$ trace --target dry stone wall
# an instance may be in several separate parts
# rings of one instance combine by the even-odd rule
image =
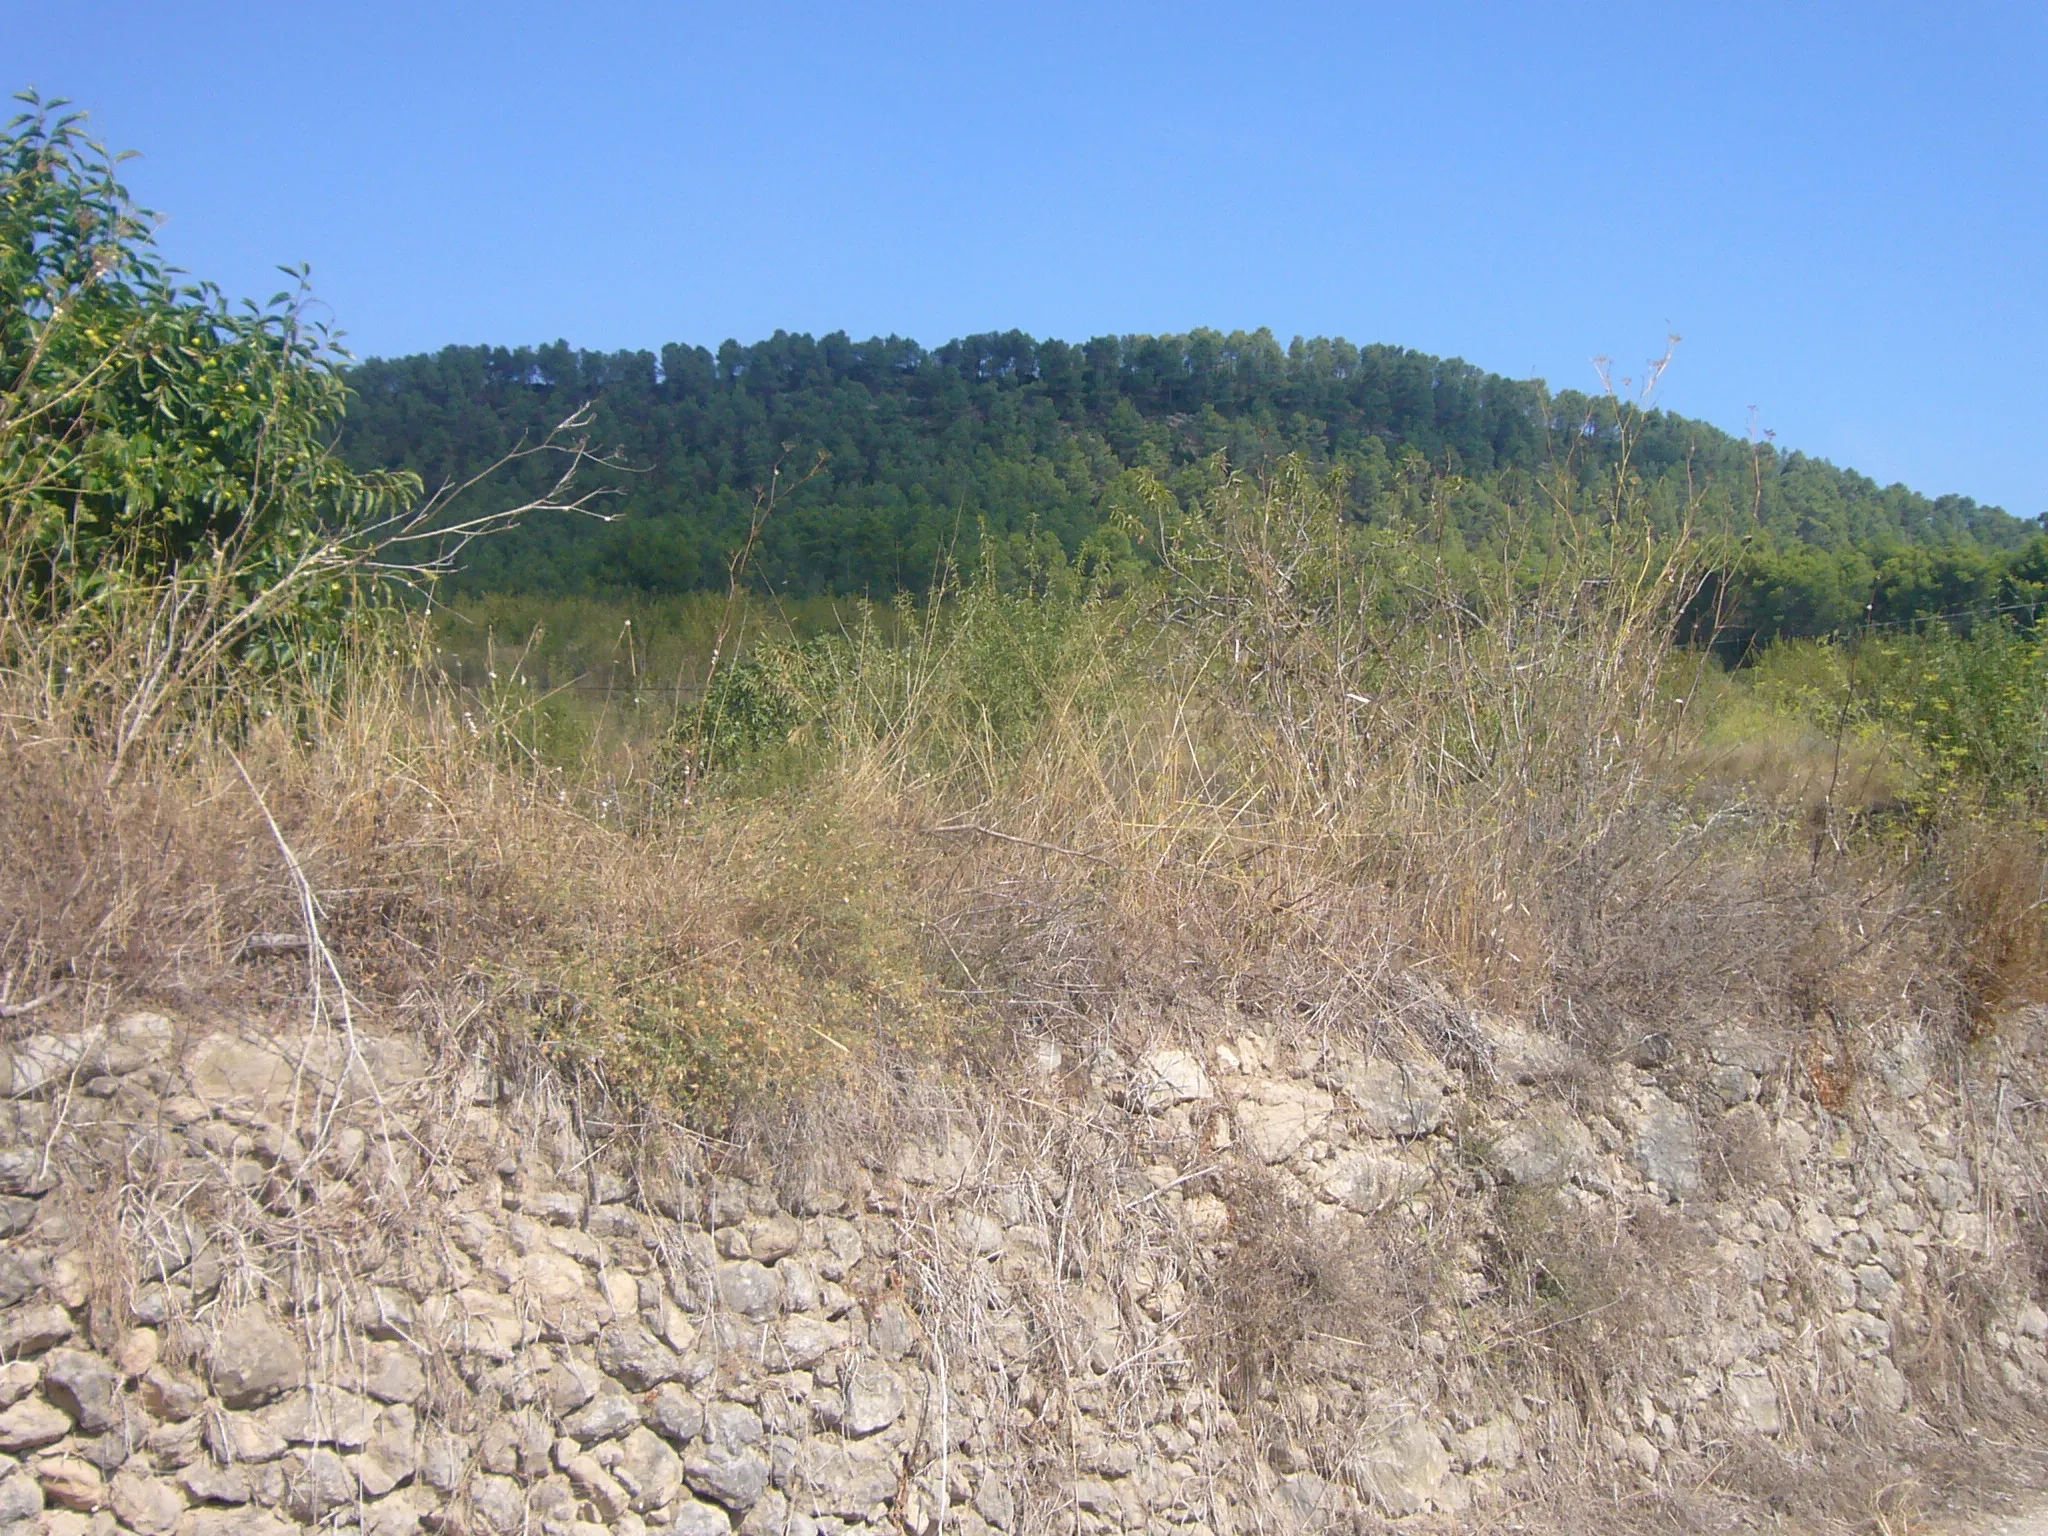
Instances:
[[[1174,1532],[1181,1536],[1467,1521],[1581,1484],[1675,1499],[1736,1452],[1810,1454],[1832,1433],[1953,1422],[1969,1382],[2028,1413],[2048,1395],[2048,1334],[2020,1224],[2038,1200],[2036,1059],[2018,1043],[1963,1058],[1910,1031],[1863,1050],[1854,1091],[1841,1090],[1849,1046],[1736,1034],[1682,1058],[1650,1034],[1618,1061],[1586,1063],[1548,1037],[1493,1020],[1290,1045],[1251,1027],[1186,1028],[1126,1050],[1035,1044],[1005,1084],[901,1076],[876,1091],[887,1112],[819,1119],[772,1150],[623,1135],[542,1079],[511,1085],[484,1058],[410,1041],[142,1014],[14,1040],[0,1066],[0,1525],[8,1536],[250,1536],[321,1524],[372,1533],[673,1532],[674,1536]],[[1958,1276],[1980,1303],[1957,1312]]]

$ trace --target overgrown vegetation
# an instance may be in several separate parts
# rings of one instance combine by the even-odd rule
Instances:
[[[1732,1010],[1795,1035],[1814,1094],[1832,1112],[1854,1094],[1858,1033],[1902,1013],[1947,1025],[1959,1052],[2048,997],[2048,657],[2023,553],[2001,568],[1997,612],[1893,618],[1836,638],[1740,646],[1711,500],[1641,466],[1670,423],[1618,402],[1472,544],[1410,519],[1359,518],[1356,468],[1312,452],[1125,470],[1085,539],[963,540],[914,598],[770,603],[731,561],[726,595],[598,604],[481,598],[441,627],[399,597],[432,586],[454,548],[540,509],[588,509],[578,424],[515,449],[511,478],[553,466],[508,512],[345,468],[325,445],[347,400],[334,351],[284,307],[232,314],[211,291],[172,286],[103,153],[35,104],[7,135],[0,339],[0,1018],[164,996],[296,1011],[319,988],[570,1078],[594,1109],[722,1134],[913,1060],[1004,1073],[1018,1035],[1093,1052],[1139,1046],[1184,1009],[1252,1017],[1282,1045],[1399,1026],[1440,1059],[1468,1060],[1470,1012],[1497,1008],[1605,1063],[1651,1029],[1678,1049]],[[1641,1375],[1661,1304],[1643,1277],[1686,1278],[1698,1234],[1658,1208],[1611,1228],[1527,1190],[1489,1197],[1484,1305],[1459,1303],[1464,1348],[1504,1382],[1553,1379],[1591,1409]],[[1377,1327],[1391,1299],[1432,1308],[1466,1229],[1452,1221],[1412,1248],[1333,1244],[1253,1189],[1225,1263],[1197,1281],[1223,1383],[1247,1405],[1278,1403],[1323,1349],[1384,1349],[1389,1372],[1415,1367],[1420,1342]],[[249,960],[248,936],[298,929],[312,971]],[[1718,1145],[1716,1178],[1740,1184],[1771,1152]]]
[[[1085,1020],[1111,996],[1161,998],[1194,984],[1260,1008],[1328,1010],[1398,967],[1596,1032],[1644,1010],[1683,1013],[1690,974],[1772,1010],[1906,979],[1976,1021],[2025,992],[2041,944],[2042,643],[2014,617],[1774,650],[1738,678],[1673,639],[1713,601],[1711,546],[1638,457],[1663,429],[1629,405],[1530,486],[1541,514],[1502,525],[1489,555],[1404,524],[1359,522],[1351,469],[1295,454],[1248,471],[1207,459],[1199,486],[1142,468],[1126,474],[1082,559],[1047,541],[1006,562],[995,544],[916,603],[764,610],[744,593],[618,626],[629,674],[593,701],[528,675],[535,632],[452,680],[390,592],[434,576],[438,552],[514,520],[508,512],[453,513],[404,476],[352,472],[324,446],[345,398],[336,355],[290,306],[232,314],[211,290],[172,286],[103,153],[37,106],[8,136],[3,647],[17,794],[97,782],[95,795],[21,815],[59,841],[18,840],[10,970],[56,969],[98,987],[162,984],[159,964],[131,971],[135,892],[47,902],[61,839],[121,841],[137,815],[171,846],[235,823],[167,811],[179,793],[299,804],[287,827],[331,890],[329,918],[396,998],[454,986],[484,1015],[584,1059],[619,1091],[711,1117],[886,1042],[958,1040],[998,1022]],[[223,957],[255,921],[205,880],[185,939]],[[693,666],[683,620],[726,655],[707,692]],[[558,450],[582,468],[587,452],[555,435],[517,453],[514,477]],[[558,468],[533,505],[587,507]],[[1851,907],[1881,937],[1855,948],[1833,940]]]
[[[603,441],[620,444],[637,472],[621,480],[623,518],[605,527],[539,520],[476,557],[462,579],[470,592],[677,594],[724,587],[728,559],[748,539],[753,490],[785,454],[827,454],[824,470],[787,501],[750,563],[753,589],[790,597],[924,592],[948,558],[1013,579],[1054,557],[1086,568],[1123,559],[1113,526],[1134,472],[1147,472],[1187,507],[1213,492],[1230,467],[1259,475],[1289,456],[1343,476],[1339,516],[1365,529],[1412,530],[1453,562],[1535,540],[1569,548],[1570,531],[1555,524],[1555,479],[1566,474],[1591,494],[1625,461],[1637,480],[1636,511],[1668,535],[1688,517],[1703,534],[1727,540],[1703,613],[1729,655],[1773,637],[1818,635],[1934,614],[2036,613],[2048,567],[2039,525],[1955,496],[1927,497],[1661,411],[1628,396],[1551,389],[1399,348],[1200,330],[1185,335],[1104,337],[1077,346],[1013,333],[968,337],[931,350],[901,338],[777,336],[757,344],[598,355],[569,348],[449,348],[434,355],[366,362],[349,376],[361,396],[343,435],[351,462],[459,481],[570,407],[590,406]]]

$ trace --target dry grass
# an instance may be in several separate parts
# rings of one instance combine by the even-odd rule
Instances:
[[[1314,485],[1239,486],[1202,537],[1230,578],[1157,607],[972,596],[982,608],[845,639],[800,731],[673,798],[644,736],[602,715],[567,760],[537,735],[530,693],[454,688],[383,637],[328,689],[272,680],[219,715],[171,712],[138,736],[107,729],[118,698],[67,696],[33,655],[0,675],[0,962],[8,1004],[69,989],[8,1029],[152,998],[261,1016],[306,1005],[305,957],[243,959],[247,937],[307,927],[286,847],[317,897],[315,919],[361,1005],[451,1048],[480,1042],[619,1139],[678,1118],[802,1187],[856,1186],[936,1098],[934,1062],[1015,1083],[1017,1045],[1055,1043],[1077,1064],[1255,1021],[1280,1057],[1385,1039],[1478,1064],[1471,1011],[1500,1008],[1567,1041],[1580,1073],[1596,1073],[1654,1028],[1687,1052],[1733,1016],[1797,1043],[1798,1091],[1848,1106],[1883,1025],[1903,1008],[1950,1025],[1959,1051],[2039,982],[2041,838],[2017,820],[1959,817],[1936,832],[1813,817],[1813,770],[1741,770],[1665,642],[1682,565],[1618,547],[1599,579],[1549,577],[1506,592],[1481,616],[1425,569],[1324,569]],[[1642,1393],[1678,1372],[1672,1340],[1720,1303],[1696,1234],[1660,1208],[1588,1210],[1550,1193],[1498,1189],[1476,1163],[1435,1195],[1426,1222],[1319,1225],[1258,1186],[1232,1190],[1233,1244],[1213,1266],[1117,1214],[1142,1197],[1140,1129],[1054,1112],[1034,1116],[1017,1161],[1056,1170],[1017,1198],[1052,1203],[1089,1272],[1148,1275],[1149,1296],[1184,1295],[1209,1370],[1275,1465],[1334,1468],[1383,1425],[1363,1412],[1393,1383],[1496,1411],[1529,1402],[1547,1461],[1516,1487],[1532,1518],[1590,1519],[1553,1502],[1592,1474],[1596,1436],[1640,1426]],[[1927,1448],[1858,1438],[1813,1412],[1791,1448],[1734,1447],[1704,1485],[1790,1516],[1883,1522],[1897,1508],[1850,1509],[1838,1470]],[[2003,1273],[1944,1275],[1936,1326],[1912,1347],[1915,1388],[1957,1423],[2015,1413],[1976,1344]],[[932,1290],[928,1312],[981,1355],[994,1307],[940,1232],[911,1227],[906,1263]],[[1735,1192],[1771,1176],[1770,1150],[1731,1136],[1708,1150],[1718,1189]],[[1117,1390],[1140,1396],[1190,1364],[1130,1345]],[[1602,1528],[1683,1524],[1682,1499],[1624,1508],[1618,1493]],[[1048,1339],[1073,1336],[1072,1298],[1040,1298]],[[1043,1362],[999,1390],[1044,1403]]]

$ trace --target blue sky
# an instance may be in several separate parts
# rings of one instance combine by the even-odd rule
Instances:
[[[0,0],[0,79],[74,99],[109,144],[143,150],[128,179],[143,201],[171,215],[161,239],[176,262],[237,292],[268,295],[278,262],[311,262],[318,290],[361,354],[556,339],[605,348],[756,338],[778,329],[946,337],[1011,326],[1056,336],[1239,327],[1400,343],[1563,386],[1593,387],[1595,354],[1634,375],[1673,330],[1684,337],[1661,401],[1741,433],[1754,420],[1791,445],[1930,492],[1959,491],[2030,517],[2048,503],[2048,6],[2009,6],[911,5],[232,5]]]

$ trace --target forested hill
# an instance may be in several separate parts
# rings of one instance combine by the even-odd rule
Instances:
[[[1350,470],[1350,500],[1361,521],[1403,520],[1478,547],[1521,510],[1524,524],[1545,504],[1538,477],[1564,462],[1586,477],[1610,468],[1619,445],[1614,403],[1395,347],[1198,330],[1183,336],[1102,338],[1077,345],[1013,333],[969,337],[929,350],[910,340],[781,334],[757,343],[604,354],[557,345],[516,349],[469,347],[357,365],[343,446],[356,465],[416,469],[432,484],[468,475],[583,402],[595,402],[595,441],[619,445],[638,472],[621,477],[614,523],[550,519],[478,548],[462,582],[477,589],[678,591],[723,584],[725,558],[745,531],[754,494],[780,456],[802,470],[824,451],[825,467],[774,515],[754,564],[759,583],[792,594],[884,592],[924,585],[945,550],[973,560],[985,531],[1013,553],[1030,540],[1077,556],[1105,519],[1105,493],[1125,470],[1146,465],[1189,490],[1214,473],[1213,456],[1247,467],[1291,450]],[[1850,602],[1870,556],[1914,545],[1994,553],[2022,546],[2037,526],[1960,496],[1928,497],[1795,453],[1753,446],[1697,421],[1655,411],[1644,420],[1634,459],[1667,514],[1684,504],[1686,484],[1706,487],[1707,520],[1774,550],[1812,551]]]

